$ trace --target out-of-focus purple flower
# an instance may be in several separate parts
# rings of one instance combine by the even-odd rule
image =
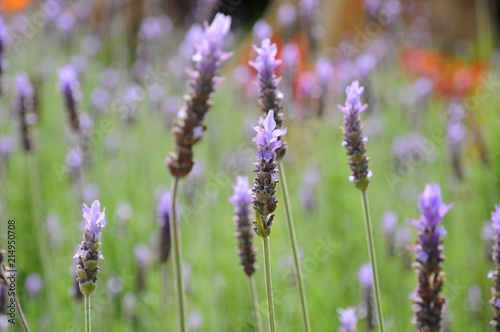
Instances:
[[[101,85],[109,91],[114,91],[118,86],[120,82],[121,77],[120,72],[112,68],[107,68],[101,73],[100,78]]]
[[[416,167],[425,163],[431,162],[433,156],[429,148],[429,141],[418,132],[412,132],[395,138],[392,145],[392,150],[396,171],[400,174],[405,174]]]
[[[93,8],[92,3],[85,0],[79,0],[74,3],[74,13],[75,17],[79,22],[83,22],[87,21],[92,13]]]
[[[472,285],[468,288],[467,293],[467,309],[476,314],[476,315],[481,312],[483,306],[482,291],[480,286],[478,285]]]
[[[255,137],[251,140],[259,147],[256,158],[259,162],[263,162],[268,163],[272,160],[276,158],[276,151],[282,144],[282,140],[278,139],[287,132],[287,128],[276,128],[276,123],[274,119],[274,111],[270,110],[263,122],[262,126],[254,126],[254,129],[257,133]]]
[[[33,98],[34,90],[28,78],[25,74],[17,74],[15,78],[17,88],[16,111],[19,121],[19,126],[21,138],[22,146],[25,152],[30,152],[33,148],[33,143],[30,131],[31,124],[29,118],[32,113],[33,102]]]
[[[111,296],[116,296],[120,294],[122,292],[124,284],[122,280],[119,276],[110,276],[106,282],[106,288],[108,292]]]
[[[301,120],[307,117],[312,106],[314,99],[318,96],[317,89],[317,81],[315,75],[310,71],[306,71],[301,73],[298,79],[297,94],[297,102],[300,106],[299,113],[299,117]]]
[[[295,68],[298,64],[300,60],[300,50],[298,46],[295,42],[290,42],[285,45],[282,50],[282,58],[283,64],[285,68]]]
[[[373,284],[373,282],[371,266],[368,262],[367,264],[362,265],[358,272],[358,278],[360,283],[363,288],[372,288]]]
[[[230,57],[232,53],[225,53],[222,48],[224,40],[230,31],[231,17],[218,13],[215,17],[210,25],[206,21],[202,41],[195,45],[196,52],[193,56],[194,68],[187,71],[190,81],[190,90],[185,98],[186,106],[180,109],[176,118],[173,123],[173,137],[175,144],[175,151],[167,157],[167,165],[171,174],[177,178],[182,178],[189,174],[194,164],[193,157],[193,146],[202,138],[206,128],[203,121],[208,111],[211,106],[210,95],[214,90],[216,84],[221,81],[218,75],[222,62]]]
[[[169,34],[172,29],[172,22],[168,17],[164,16],[160,16],[158,17],[147,17],[143,20],[139,31],[139,35],[141,39],[148,41],[153,41],[158,39],[164,36]]]
[[[158,203],[157,208],[158,224],[160,228],[159,235],[160,236],[159,243],[159,258],[160,262],[164,263],[168,260],[171,249],[170,222],[172,222],[170,219],[171,199],[170,191],[165,191],[162,195]],[[180,213],[177,213],[177,218],[179,217]],[[178,207],[176,211],[179,211]]]
[[[379,8],[381,4],[381,0],[364,0],[365,9],[366,9],[369,14],[370,14],[374,15]]]
[[[118,221],[122,223],[127,221],[131,219],[133,215],[133,208],[128,201],[121,201],[117,203],[115,210],[116,217]]]
[[[364,191],[368,188],[369,180],[372,174],[368,167],[369,160],[366,156],[365,142],[367,139],[363,134],[359,114],[367,109],[367,105],[362,105],[360,98],[365,88],[359,85],[358,81],[355,81],[345,89],[347,96],[345,106],[339,105],[339,109],[345,114],[343,125],[344,137],[343,146],[345,146],[350,160],[348,164],[352,173],[349,178],[359,190]]]
[[[139,244],[133,247],[134,255],[134,256],[136,260],[140,266],[140,269],[147,269],[153,262],[153,257],[152,253],[150,249],[147,245],[143,244]]]
[[[240,263],[247,276],[251,276],[256,271],[255,260],[255,256],[256,250],[253,245],[251,220],[250,219],[250,205],[252,201],[252,196],[248,178],[244,176],[238,176],[236,184],[233,187],[233,194],[228,200],[235,206],[233,219],[236,224],[236,231],[235,235],[238,243],[238,255],[240,258]]]
[[[14,140],[10,137],[4,136],[0,138],[0,157],[5,160],[7,160],[11,154],[13,149],[14,144]]]
[[[500,296],[497,294],[500,294],[500,204],[497,204],[494,211],[491,214],[491,224],[494,231],[493,237],[492,254],[492,258],[494,267],[487,276],[492,279],[494,283],[494,287],[491,288],[491,292],[492,296],[489,302],[492,307],[494,311],[494,315],[491,320],[489,324],[497,330],[500,329]]]
[[[462,159],[463,153],[463,147],[464,141],[466,134],[466,129],[463,122],[465,113],[463,107],[457,102],[452,102],[449,107],[448,114],[447,137],[451,163],[454,171],[454,173],[459,180],[462,180],[464,176],[463,171]]]
[[[289,3],[284,3],[280,5],[277,14],[277,19],[281,29],[286,36],[289,37],[297,21],[297,9],[293,4]]]
[[[312,165],[305,169],[301,186],[297,189],[297,195],[300,202],[308,213],[312,213],[316,205],[316,190],[320,180],[320,172],[316,164],[312,162]]]
[[[68,153],[66,157],[66,164],[69,168],[73,170],[77,170],[80,169],[83,163],[83,152],[78,148],[74,149],[71,149]]]
[[[203,318],[202,314],[198,311],[192,311],[194,312],[190,312],[188,318],[188,323],[189,331],[195,332],[199,331],[201,327],[203,322]]]
[[[73,31],[76,24],[76,22],[75,18],[73,14],[69,12],[64,12],[57,17],[57,26],[60,32],[66,37],[70,35]]]
[[[86,56],[91,57],[92,57],[96,56],[99,52],[101,48],[101,40],[96,36],[88,36],[83,39],[82,43],[81,52],[83,52]]]
[[[32,299],[36,298],[39,294],[41,291],[43,287],[43,280],[41,276],[35,273],[34,273],[27,275],[24,286],[28,297]]]
[[[384,215],[382,219],[382,228],[383,230],[386,235],[394,233],[397,227],[398,223],[398,217],[396,212],[392,211],[387,211]]]
[[[356,309],[352,307],[349,307],[345,309],[340,308],[338,309],[340,324],[341,322],[341,326],[338,330],[338,332],[356,332],[357,330],[357,322]]]
[[[91,96],[91,102],[94,109],[96,113],[100,114],[104,113],[108,105],[110,100],[110,96],[108,91],[105,89],[101,87],[97,87],[92,91]]]
[[[8,37],[8,31],[6,26],[2,17],[0,17],[0,79],[2,78],[5,68],[5,51],[7,43]],[[3,93],[3,87],[0,81],[0,95],[4,94]]]
[[[80,130],[79,114],[77,103],[80,99],[81,95],[80,91],[80,87],[75,69],[71,66],[67,66],[62,68],[58,70],[59,82],[59,89],[63,96],[65,101],[65,105],[68,112],[70,124],[71,128],[76,131]]]
[[[441,197],[441,190],[438,184],[427,184],[420,198],[419,207],[421,211],[421,215],[418,220],[408,219],[408,223],[414,226],[419,230],[419,234],[417,242],[411,249],[416,255],[416,261],[414,265],[417,270],[418,276],[418,286],[417,291],[413,299],[413,304],[412,308],[415,314],[415,323],[418,330],[435,331],[439,331],[442,325],[443,307],[446,301],[445,298],[439,295],[444,283],[444,275],[441,264],[444,260],[443,249],[444,248],[442,239],[446,234],[444,227],[439,225],[442,221],[444,216],[451,208],[454,204],[443,204]]]
[[[264,19],[260,19],[254,24],[253,29],[254,43],[257,44],[261,44],[263,40],[267,38],[271,38],[273,34],[273,30],[271,26]]]
[[[77,263],[76,272],[80,290],[85,296],[89,296],[94,291],[96,287],[97,276],[100,269],[98,265],[100,259],[104,259],[99,249],[100,247],[101,230],[106,224],[105,208],[101,213],[100,201],[96,200],[92,204],[90,208],[85,204],[83,204],[82,209],[84,221],[85,222],[83,230],[83,240],[80,244],[73,258],[77,259]]]

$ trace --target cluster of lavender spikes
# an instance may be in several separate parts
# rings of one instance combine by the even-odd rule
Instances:
[[[411,249],[416,255],[416,262],[413,264],[417,271],[418,277],[418,285],[416,291],[412,296],[413,306],[413,310],[415,314],[415,323],[418,331],[438,331],[442,328],[443,308],[446,301],[445,298],[439,295],[444,283],[444,275],[441,264],[444,261],[442,237],[447,233],[441,223],[445,214],[453,207],[453,203],[449,204],[443,204],[441,197],[441,190],[438,184],[427,184],[420,198],[419,207],[422,214],[418,220],[409,219],[408,223],[414,226],[419,230],[419,234],[417,242]]]
[[[277,50],[277,44],[271,44],[270,40],[267,38],[262,41],[260,48],[255,45],[253,47],[258,55],[255,61],[251,61],[248,63],[258,71],[258,78],[260,90],[260,95],[259,99],[264,115],[267,115],[272,109],[274,112],[274,119],[277,128],[283,128],[284,122],[283,95],[278,86],[281,78],[276,76],[275,69],[281,64],[281,60],[276,60]],[[281,145],[276,151],[276,160],[278,161],[282,159],[286,152],[287,146],[286,142],[279,136],[278,140],[282,141]]]
[[[276,159],[276,150],[282,146],[283,141],[278,138],[282,136],[287,132],[286,128],[277,129],[274,117],[274,111],[271,110],[263,121],[263,127],[255,126],[254,129],[257,133],[252,140],[258,147],[254,172],[256,176],[254,180],[253,195],[253,201],[252,201],[256,216],[253,228],[257,235],[264,237],[269,236],[274,216],[273,212],[276,210],[278,202],[275,196],[276,188],[278,181],[278,173]]]
[[[103,259],[100,249],[101,230],[106,224],[105,208],[101,213],[100,208],[100,202],[97,200],[92,203],[90,208],[84,203],[82,209],[85,223],[83,231],[83,240],[80,244],[78,249],[73,258],[77,259],[76,273],[80,291],[86,296],[90,296],[95,289],[97,278],[100,268],[98,265],[100,259]]]
[[[343,126],[344,136],[343,144],[346,148],[350,161],[348,164],[352,173],[349,179],[359,190],[364,191],[367,189],[371,172],[368,168],[369,159],[366,155],[365,143],[367,139],[363,134],[359,114],[367,109],[367,105],[361,105],[360,97],[364,90],[364,87],[360,86],[358,81],[354,81],[351,85],[346,88],[346,92],[347,96],[345,106],[339,105],[339,109],[345,114]]]
[[[251,191],[248,178],[244,176],[238,176],[236,184],[233,187],[233,194],[229,200],[235,207],[235,214],[233,219],[236,225],[236,231],[235,235],[238,243],[238,255],[240,258],[240,262],[246,275],[250,277],[256,270],[255,259],[256,248],[253,245],[253,234],[250,216],[250,206],[252,199]]]
[[[231,18],[219,13],[215,17],[212,23],[209,25],[205,23],[204,35],[201,43],[196,46],[196,53],[192,59],[195,64],[194,69],[188,71],[189,79],[189,91],[185,98],[186,104],[183,108],[179,110],[177,117],[173,123],[173,139],[175,143],[175,151],[168,156],[166,162],[169,170],[174,177],[181,178],[189,174],[194,164],[193,157],[193,146],[202,139],[206,128],[203,121],[207,112],[212,105],[209,99],[210,95],[214,90],[215,85],[221,80],[217,77],[220,68],[221,62],[229,58],[232,53],[223,53],[222,48],[226,36],[229,32],[231,23]]]
[[[489,324],[494,327],[496,331],[500,331],[500,204],[495,206],[495,210],[491,215],[492,226],[494,231],[493,235],[492,256],[494,267],[494,269],[489,273],[488,277],[492,279],[494,283],[494,287],[491,288],[492,297],[489,302],[492,307],[494,311],[494,315]]]

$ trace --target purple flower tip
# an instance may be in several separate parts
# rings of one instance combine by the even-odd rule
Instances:
[[[252,201],[252,192],[249,183],[248,177],[244,176],[238,176],[236,184],[233,187],[233,195],[228,200],[237,207],[249,205]]]
[[[361,95],[364,91],[364,87],[359,85],[359,81],[354,81],[345,90],[347,95],[346,102],[346,106],[340,106],[340,108],[346,115],[354,111],[358,114],[362,112],[366,109],[367,105],[361,105],[360,99]]]
[[[360,283],[363,288],[371,288],[373,284],[372,273],[371,266],[369,263],[362,265],[358,272],[358,278]]]
[[[437,225],[442,219],[447,212],[453,207],[453,203],[449,204],[443,204],[441,197],[441,190],[439,184],[427,184],[424,191],[421,196],[419,206],[422,212],[422,216],[427,226],[431,227]]]
[[[273,77],[275,68],[281,64],[281,60],[276,60],[277,50],[277,44],[271,44],[270,39],[266,38],[262,41],[260,48],[255,45],[253,45],[254,50],[256,51],[258,55],[255,62],[250,60],[249,64],[257,70],[262,80],[267,80]]]
[[[101,233],[100,231],[102,227],[105,227],[106,223],[105,208],[101,213],[100,208],[101,208],[99,200],[95,200],[92,204],[90,208],[84,203],[82,208],[83,216],[85,221],[84,232],[85,236],[92,241],[101,237]]]
[[[497,204],[495,207],[495,211],[492,212],[491,215],[492,224],[493,228],[496,232],[500,234],[500,204]]]
[[[341,327],[339,328],[338,332],[356,332],[357,325],[357,321],[356,312],[355,308],[349,307],[345,309],[343,309],[339,308],[338,311],[339,315],[339,319],[341,323]]]
[[[267,115],[263,122],[263,127],[258,126],[254,126],[254,129],[257,133],[255,137],[251,140],[260,148],[257,154],[257,160],[263,160],[268,162],[275,157],[275,151],[283,144],[282,140],[278,138],[282,136],[287,132],[287,128],[276,128],[276,123],[274,119],[274,111],[270,110]]]
[[[28,78],[24,73],[20,73],[15,76],[16,85],[20,95],[22,95],[26,97],[30,97],[33,95],[34,91],[32,86]]]

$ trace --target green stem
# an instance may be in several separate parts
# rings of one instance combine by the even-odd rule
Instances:
[[[30,332],[30,329],[26,318],[20,304],[17,294],[17,292],[14,292],[14,300],[15,304],[23,329],[24,332]],[[3,282],[7,283],[7,278],[5,274],[5,268],[2,264],[2,266],[0,266],[0,280],[3,284]],[[17,280],[17,275],[16,278]]]
[[[54,280],[51,271],[53,271],[50,254],[46,244],[48,240],[46,234],[42,215],[43,207],[41,187],[39,173],[39,169],[36,155],[32,153],[26,153],[26,164],[29,175],[29,182],[32,202],[33,220],[37,240],[38,250],[40,256],[42,273],[44,277],[45,288],[45,292],[47,300],[47,305],[50,316],[54,321],[54,328],[57,329],[59,320],[57,319],[55,298],[56,298],[52,285],[52,280]]]
[[[379,281],[377,269],[376,255],[375,250],[374,242],[374,238],[370,213],[367,195],[366,196],[366,191],[361,191],[362,203],[364,215],[366,238],[368,248],[368,252],[372,270],[373,283],[374,289],[375,305],[377,313],[379,328],[381,332],[385,332],[385,327],[383,318],[381,300]]]
[[[85,332],[90,332],[90,313],[89,306],[90,298],[88,295],[84,295],[84,301],[85,319]]]
[[[266,291],[267,307],[268,311],[269,327],[269,332],[275,332],[276,330],[275,326],[274,305],[272,286],[271,272],[270,259],[270,252],[269,237],[267,236],[262,238],[263,242],[264,252],[263,250],[264,258],[264,268]]]
[[[159,294],[160,298],[160,304],[161,310],[159,322],[161,331],[166,329],[165,324],[165,316],[167,313],[167,266],[166,262],[160,264],[160,280],[161,290]]]
[[[179,317],[179,330],[182,332],[187,332],[187,326],[185,316],[185,304],[181,262],[182,260],[182,255],[180,241],[181,236],[180,233],[180,227],[177,223],[176,206],[176,200],[179,178],[174,178],[172,183],[171,196],[170,223],[170,229],[172,240],[172,250],[174,273],[175,277],[176,293],[177,302]]]
[[[254,322],[254,330],[258,332],[263,332],[263,327],[261,318],[259,308],[258,298],[256,290],[255,281],[253,277],[249,275],[248,279],[249,283],[250,299],[251,297],[252,307],[252,311]]]
[[[278,163],[280,178],[285,206],[286,217],[289,234],[291,242],[292,249],[296,274],[299,287],[304,331],[311,332],[307,300],[304,284],[302,271],[301,264],[299,259],[297,242],[296,235],[294,227],[293,216],[291,210],[291,205],[289,199],[285,170],[284,166],[282,162]]]

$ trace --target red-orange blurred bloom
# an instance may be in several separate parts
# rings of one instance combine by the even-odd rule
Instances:
[[[466,96],[473,92],[486,74],[487,70],[486,66],[480,62],[469,64],[463,61],[450,56],[446,56],[438,52],[422,48],[407,48],[403,50],[402,59],[404,69],[410,74],[418,77],[423,76],[429,79],[435,84],[435,88],[437,93],[446,97],[457,96]]]
[[[2,0],[0,4],[0,11],[4,13],[8,13],[20,11],[24,10],[31,6],[32,2],[32,0]]]

